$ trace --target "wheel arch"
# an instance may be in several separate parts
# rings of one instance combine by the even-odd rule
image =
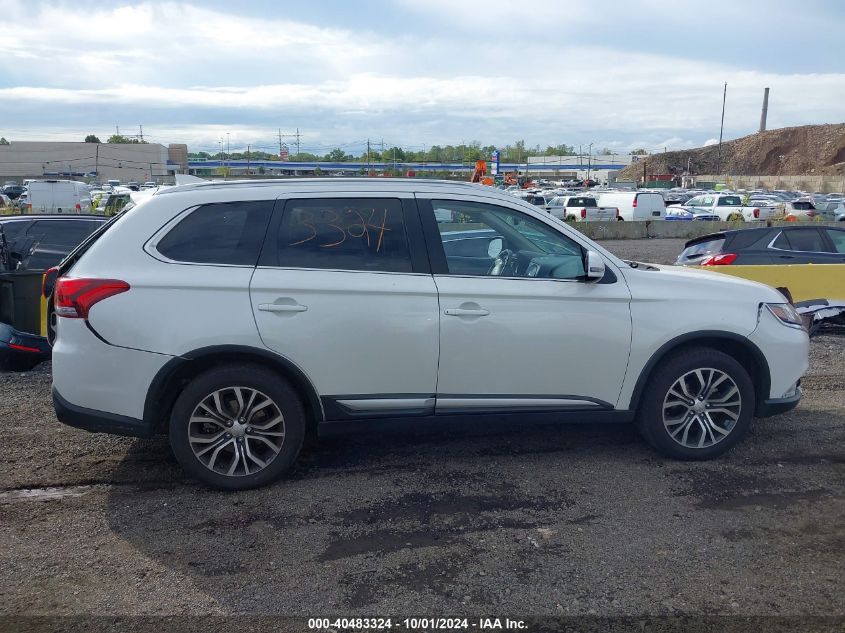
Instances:
[[[768,397],[770,389],[770,368],[764,355],[756,345],[745,337],[734,333],[721,331],[698,331],[679,336],[665,343],[652,355],[643,368],[633,390],[629,407],[633,411],[638,410],[644,390],[659,363],[669,355],[686,348],[707,347],[720,351],[730,356],[740,363],[750,376],[755,390],[755,413]]]
[[[145,399],[144,412],[144,420],[155,433],[166,433],[169,423],[170,413],[177,398],[189,381],[201,373],[214,367],[236,363],[252,363],[269,369],[290,382],[301,398],[309,424],[309,431],[316,431],[316,426],[325,418],[321,402],[313,383],[299,367],[288,359],[271,351],[248,346],[232,345],[220,345],[197,349],[172,359],[159,370],[150,385]]]

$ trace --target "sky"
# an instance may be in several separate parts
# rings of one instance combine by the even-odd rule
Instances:
[[[614,151],[679,149],[709,144],[718,139],[724,82],[728,84],[723,137],[734,138],[757,131],[764,87],[770,87],[768,128],[845,121],[845,3],[840,0],[707,0],[607,0],[591,3],[553,1],[365,0],[147,2],[0,0],[4,34],[0,39],[0,135],[11,141],[40,140],[80,141],[92,132],[104,140],[117,129],[155,142],[188,144],[190,151],[217,151],[227,139],[232,152],[250,148],[278,152],[279,129],[289,146],[298,127],[302,151],[323,154],[337,146],[356,154],[367,142],[412,149],[474,141],[503,147],[522,138],[529,147],[561,144],[608,147]]]

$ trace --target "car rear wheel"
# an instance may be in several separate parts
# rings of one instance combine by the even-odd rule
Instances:
[[[171,416],[169,434],[171,447],[178,461],[189,474],[212,487],[229,490],[239,490],[257,487],[275,480],[289,470],[299,454],[305,434],[306,420],[302,403],[290,385],[275,373],[256,365],[240,364],[211,369],[190,382],[177,399]]]
[[[642,398],[637,420],[640,432],[651,445],[664,455],[681,460],[706,460],[725,453],[743,438],[749,431],[754,407],[754,386],[746,370],[731,356],[710,348],[688,348],[672,355],[663,361],[648,382]]]

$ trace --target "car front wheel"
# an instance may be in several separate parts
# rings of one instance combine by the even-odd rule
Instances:
[[[711,348],[689,348],[674,354],[663,360],[648,382],[642,398],[637,421],[640,432],[653,447],[663,454],[673,458],[685,460],[705,460],[723,454],[735,445],[748,433],[753,415],[755,396],[752,380],[741,364],[729,355]]]
[[[299,454],[305,434],[306,419],[301,401],[293,389],[282,377],[260,366],[240,364],[211,369],[199,375],[187,385],[175,402],[170,421],[169,437],[172,449],[179,462],[190,475],[212,487],[229,490],[239,490],[257,487],[275,480],[289,470]]]

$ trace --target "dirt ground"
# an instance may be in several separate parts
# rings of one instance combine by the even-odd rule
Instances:
[[[213,492],[185,478],[164,440],[139,440],[92,434],[58,424],[50,404],[50,364],[24,374],[0,374],[0,423],[3,433],[0,466],[0,615],[134,615],[277,614],[306,616],[348,615],[573,615],[639,616],[694,615],[845,617],[845,335],[832,333],[813,339],[804,399],[794,412],[755,423],[751,436],[729,454],[713,462],[685,463],[662,459],[627,425],[538,425],[504,429],[482,420],[449,430],[419,430],[390,434],[351,434],[329,439],[304,454],[291,477],[265,489],[240,493]],[[672,261],[679,249],[668,240],[606,245],[626,258]]]

